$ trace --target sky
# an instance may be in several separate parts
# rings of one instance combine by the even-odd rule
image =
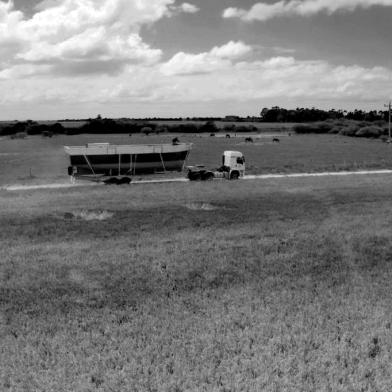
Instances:
[[[53,119],[102,117],[180,117],[237,115],[257,116],[264,107],[316,107],[324,109],[381,109],[392,97],[392,40],[390,24],[392,17],[392,0],[230,0],[68,0],[0,0],[0,120]]]

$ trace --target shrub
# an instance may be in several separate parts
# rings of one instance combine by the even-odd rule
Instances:
[[[141,129],[141,133],[145,133],[143,134],[148,135],[152,132],[152,128],[150,127],[144,127]]]
[[[162,133],[166,133],[168,132],[168,128],[166,126],[160,125],[155,129],[155,133],[158,134]]]
[[[312,134],[310,133],[321,134],[328,133],[333,127],[332,123],[320,122],[319,123],[305,124],[299,124],[294,126],[293,129],[295,133],[300,134]]]
[[[42,136],[45,137],[49,137],[49,138],[53,137],[53,132],[48,130],[46,130],[42,132]]]
[[[359,126],[352,124],[350,125],[345,127],[341,129],[340,134],[346,136],[355,136],[357,131],[359,130]]]
[[[217,132],[219,131],[216,125],[213,121],[208,121],[200,127],[199,132],[205,132],[212,133]]]
[[[298,124],[293,127],[293,131],[298,134],[306,134],[311,133],[311,130],[310,125],[302,124]]]
[[[19,132],[15,134],[13,134],[9,137],[12,139],[22,139],[26,138],[27,134],[24,132]]]
[[[380,137],[383,133],[383,128],[382,128],[378,126],[367,126],[359,129],[355,134],[355,136],[360,137],[371,137],[376,138]]]
[[[238,133],[242,133],[257,132],[258,128],[254,126],[250,125],[240,125],[242,126],[237,126],[234,131]]]
[[[199,132],[200,125],[193,123],[178,123],[180,124],[175,124],[167,126],[167,128],[168,132],[175,133],[195,133]]]
[[[235,124],[225,124],[223,128],[224,131],[227,132],[232,132],[236,131],[236,127]]]
[[[383,120],[377,120],[373,122],[373,126],[374,125],[381,127],[384,127],[386,124],[387,123]]]
[[[331,134],[339,134],[341,132],[342,128],[341,126],[336,126],[336,125],[334,126],[330,129],[328,133]]]

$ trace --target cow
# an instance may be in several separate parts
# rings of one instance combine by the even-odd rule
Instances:
[[[246,137],[245,140],[245,142],[253,143],[253,139],[250,137]]]
[[[176,137],[172,139],[172,145],[176,145],[180,144],[179,138],[177,137]]]
[[[231,138],[230,134],[226,134],[225,138],[226,137],[227,138]]]
[[[276,137],[274,137],[272,141],[272,142],[276,142],[279,143],[280,141],[280,139]]]

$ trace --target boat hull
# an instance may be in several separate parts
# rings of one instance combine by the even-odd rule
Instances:
[[[191,149],[191,144],[167,145],[142,145],[116,146],[104,144],[93,145],[70,147],[65,147],[65,151],[70,155],[70,161],[69,174],[77,176],[84,175],[102,175],[109,176],[147,174],[170,171],[182,171],[186,160]]]

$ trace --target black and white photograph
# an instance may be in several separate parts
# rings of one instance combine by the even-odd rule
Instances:
[[[0,0],[0,392],[392,392],[392,0]]]

